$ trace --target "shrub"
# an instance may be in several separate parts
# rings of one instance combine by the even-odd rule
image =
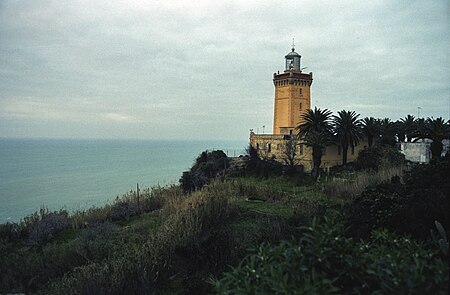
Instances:
[[[113,221],[121,220],[126,219],[124,220],[129,220],[130,217],[136,215],[138,212],[138,208],[137,204],[131,202],[126,200],[122,200],[118,198],[117,198],[114,204],[112,205],[110,215],[110,219]]]
[[[359,236],[367,236],[373,228],[385,227],[394,232],[411,234],[415,238],[423,240],[428,239],[430,229],[434,228],[434,221],[438,219],[448,231],[450,227],[450,194],[450,184],[447,179],[450,174],[450,166],[448,161],[434,165],[421,165],[415,167],[403,176],[404,185],[396,178],[389,182],[367,188],[361,195],[348,205],[345,211],[344,218],[350,222],[352,232]]]
[[[192,193],[190,196],[181,198],[174,193],[165,204],[164,211],[167,217],[161,226],[148,237],[145,242],[122,246],[122,250],[117,253],[112,257],[73,269],[61,279],[52,282],[44,294],[150,294],[170,277],[187,270],[178,268],[177,260],[181,254],[183,261],[189,261],[188,267],[190,271],[197,271],[205,265],[209,268],[213,269],[227,259],[226,250],[231,251],[234,247],[228,247],[229,239],[221,234],[227,231],[214,231],[226,221],[230,213],[227,196],[227,191],[213,183],[206,189]],[[200,263],[196,259],[206,263]],[[220,252],[222,256],[217,256]],[[85,256],[84,252],[80,252]]]
[[[351,198],[358,197],[367,187],[376,185],[385,181],[388,181],[395,177],[401,178],[404,174],[404,170],[402,166],[384,166],[386,167],[381,167],[376,171],[367,171],[367,170],[355,172],[347,175],[341,175],[341,177],[333,177],[329,182],[324,185],[324,191],[327,195],[332,196],[348,197]]]
[[[213,281],[217,294],[367,294],[371,293],[384,294],[446,294],[445,288],[448,282],[448,270],[445,262],[438,257],[436,253],[426,249],[424,245],[404,237],[399,237],[384,231],[375,232],[371,241],[367,242],[355,240],[345,237],[342,225],[327,220],[322,226],[314,223],[309,227],[303,228],[304,234],[299,241],[284,241],[274,247],[264,243],[256,249],[254,254],[247,256],[237,267],[226,273],[222,279]]]
[[[66,211],[58,213],[50,213],[44,216],[40,221],[36,223],[30,231],[28,236],[27,243],[29,245],[41,245],[49,240],[57,233],[69,227],[70,225],[67,212]]]
[[[202,152],[197,158],[193,166],[189,171],[183,172],[182,176],[179,180],[183,190],[185,193],[194,191],[199,189],[210,182],[210,180],[217,176],[219,172],[223,171],[228,165],[228,159],[226,155],[223,151],[219,150],[210,152],[206,151]]]
[[[79,229],[84,228],[90,224],[95,224],[103,222],[109,219],[111,211],[111,205],[107,204],[103,207],[93,207],[86,210],[78,210],[72,213],[70,217],[73,229]]]
[[[378,171],[381,167],[392,166],[402,166],[405,160],[404,155],[395,147],[388,145],[377,145],[364,149],[359,152],[358,157],[356,161],[356,168],[360,170],[373,170]]]
[[[20,237],[22,230],[21,226],[19,225],[20,224],[8,222],[4,224],[0,224],[0,240],[2,240],[6,242],[12,242],[16,240]]]
[[[91,241],[101,238],[102,239],[109,239],[117,228],[118,227],[114,224],[109,222],[102,222],[104,223],[100,223],[94,224],[85,229],[81,232],[80,236],[82,240]]]

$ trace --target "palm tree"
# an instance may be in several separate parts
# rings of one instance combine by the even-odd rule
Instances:
[[[301,120],[304,123],[300,123],[296,128],[300,136],[304,136],[308,134],[308,133],[312,131],[321,132],[331,132],[332,127],[330,119],[332,112],[327,109],[322,110],[319,108],[315,107],[314,110],[308,110],[301,115]]]
[[[316,107],[312,110],[308,110],[300,116],[303,123],[301,123],[295,128],[298,130],[298,134],[304,141],[306,145],[312,147],[313,166],[312,173],[313,178],[316,179],[319,175],[319,171],[324,148],[330,144],[332,127],[331,122],[331,116],[332,112],[326,109],[322,110]]]
[[[415,120],[415,127],[412,133],[412,137],[415,138],[420,139],[422,138],[419,138],[422,133],[423,135],[425,128],[426,124],[426,120],[423,118],[419,118]]]
[[[304,143],[308,146],[312,148],[313,168],[311,174],[314,180],[317,180],[320,171],[321,159],[323,155],[324,149],[332,142],[332,138],[331,133],[327,132],[310,131],[307,135],[303,137]]]
[[[342,164],[345,165],[347,164],[347,153],[349,147],[354,148],[358,144],[362,134],[361,129],[361,120],[357,118],[361,115],[355,113],[354,111],[347,111],[343,110],[338,112],[338,116],[333,117],[334,128],[334,132],[338,140],[342,147]]]
[[[402,122],[402,125],[403,131],[406,137],[408,142],[411,142],[413,137],[414,137],[414,131],[416,130],[417,126],[415,117],[412,115],[408,115],[404,118],[400,119],[400,122]]]
[[[385,119],[380,120],[380,138],[381,144],[384,144],[394,146],[396,145],[395,132],[396,134],[395,126],[393,122],[388,118],[383,118]]]
[[[395,135],[396,133],[398,140],[399,144],[400,142],[404,142],[406,138],[406,133],[405,124],[400,120],[398,120],[393,123]]]
[[[450,139],[450,120],[446,121],[441,117],[435,119],[429,118],[424,122],[423,127],[419,131],[418,135],[418,139],[422,139],[427,138],[432,140],[431,147],[432,158],[438,158],[441,156],[443,144],[442,145],[442,140],[446,139]]]
[[[365,117],[365,118],[361,120],[362,126],[362,130],[363,134],[367,137],[368,141],[368,146],[372,148],[373,143],[373,139],[379,135],[379,120],[378,120],[373,117]]]

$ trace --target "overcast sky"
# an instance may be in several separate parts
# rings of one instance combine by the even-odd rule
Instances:
[[[448,118],[450,110],[449,31],[449,1],[316,1],[192,1],[176,0],[150,1],[36,0],[24,1],[0,0],[0,137],[195,139],[247,139],[250,128],[271,132],[273,121],[273,72],[284,70],[284,55],[290,51],[293,36],[307,72],[313,71],[312,104],[335,112],[343,109],[356,111],[362,116],[389,117],[394,120],[409,114],[417,115],[419,106],[421,115]]]

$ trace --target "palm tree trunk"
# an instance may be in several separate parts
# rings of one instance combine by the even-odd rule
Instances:
[[[343,151],[342,158],[342,165],[346,165],[347,163],[347,156],[348,148],[348,144],[344,143],[342,145],[342,153]]]
[[[313,163],[312,176],[314,180],[317,180],[319,174],[321,162],[322,152],[322,148],[313,147]]]

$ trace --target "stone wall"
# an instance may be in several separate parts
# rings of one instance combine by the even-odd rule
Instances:
[[[291,135],[285,134],[256,134],[252,132],[250,134],[250,143],[258,152],[260,158],[266,158],[268,159],[273,158],[277,161],[284,164],[288,156],[287,150],[287,146],[292,138]],[[312,169],[312,152],[311,148],[307,146],[299,139],[295,139],[293,145],[295,149],[295,160],[297,165],[302,165],[305,172],[310,172]],[[325,169],[342,164],[342,149],[337,145],[332,145],[325,148],[324,155],[323,154],[321,167]],[[363,149],[367,146],[367,142],[362,142],[353,149],[349,148],[348,153],[348,162],[352,162],[357,158],[359,151]]]

